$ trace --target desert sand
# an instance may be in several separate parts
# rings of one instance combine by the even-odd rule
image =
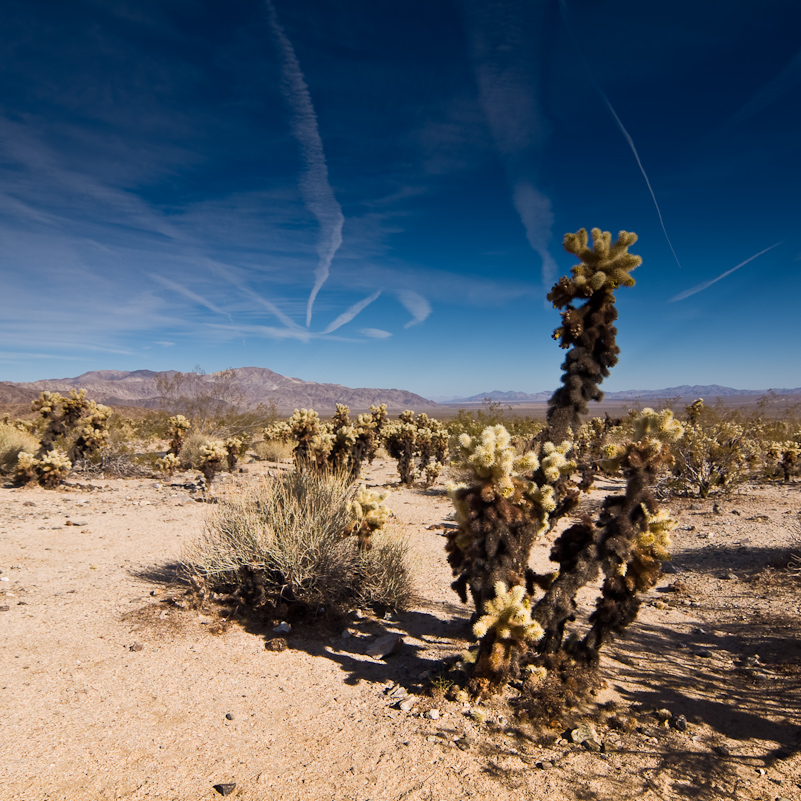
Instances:
[[[388,801],[435,799],[740,799],[801,799],[801,581],[786,570],[793,551],[800,551],[801,484],[741,487],[736,493],[706,501],[673,499],[666,504],[681,522],[673,537],[674,558],[626,637],[605,650],[597,706],[576,711],[571,725],[593,720],[603,747],[598,753],[571,742],[566,728],[538,730],[517,720],[506,696],[475,706],[446,698],[447,681],[430,682],[470,642],[469,613],[451,589],[442,533],[453,509],[442,489],[399,488],[392,462],[376,462],[366,474],[368,484],[389,487],[395,527],[411,539],[415,556],[416,598],[409,610],[385,616],[383,610],[295,628],[287,637],[289,648],[278,653],[264,648],[273,633],[221,622],[211,609],[193,609],[174,573],[183,548],[201,531],[210,505],[194,501],[182,479],[71,479],[59,490],[0,488],[0,688],[3,717],[0,741],[0,799],[35,801],[70,799],[216,799],[342,799]],[[259,478],[271,466],[258,462],[215,483],[212,492],[222,493]],[[386,632],[402,635],[402,648],[382,660],[366,655],[369,645]],[[533,563],[546,566],[549,541],[536,547]],[[615,487],[602,479],[599,491]]]

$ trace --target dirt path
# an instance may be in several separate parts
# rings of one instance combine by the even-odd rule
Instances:
[[[559,730],[543,737],[517,722],[502,700],[472,711],[465,704],[420,694],[444,658],[463,650],[469,636],[468,613],[451,590],[441,527],[452,510],[441,490],[393,489],[388,504],[416,550],[418,604],[391,619],[352,616],[346,640],[338,630],[291,634],[289,651],[265,651],[264,636],[232,624],[220,634],[216,619],[186,608],[166,582],[184,544],[199,534],[208,506],[193,501],[185,489],[155,480],[92,480],[93,490],[0,489],[0,702],[4,711],[0,747],[0,799],[209,799],[221,797],[213,785],[236,784],[229,797],[247,799],[338,799],[410,801],[417,799],[672,799],[676,798],[801,799],[801,582],[782,571],[791,547],[800,548],[801,485],[752,488],[720,502],[673,503],[683,526],[674,536],[674,565],[651,594],[628,638],[609,648],[602,663],[607,686],[597,700],[618,704],[595,717],[605,750],[595,754],[564,740]],[[377,635],[388,631],[403,635],[402,651],[379,661],[364,654]],[[367,482],[382,485],[396,481],[390,462],[373,466]],[[687,720],[686,731],[666,725],[664,709]],[[416,698],[409,712],[396,708],[407,694]],[[542,544],[533,558],[544,565],[549,546]],[[264,466],[229,481],[250,482]]]

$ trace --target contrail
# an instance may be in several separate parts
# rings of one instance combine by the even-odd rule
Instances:
[[[317,220],[320,228],[320,239],[317,249],[319,260],[315,273],[315,282],[307,303],[306,326],[310,326],[314,301],[329,275],[331,263],[342,242],[342,233],[344,218],[329,181],[326,161],[316,115],[307,84],[292,45],[279,22],[272,0],[266,0],[270,26],[280,51],[284,95],[292,111],[291,125],[295,137],[300,145],[306,167],[300,186],[305,203]]]
[[[602,88],[594,76],[574,34],[570,24],[566,0],[559,0],[560,8],[564,22],[571,40],[577,52],[587,74],[592,84],[603,100],[629,145],[640,169],[654,204],[664,234],[677,265],[681,268],[681,264],[666,229],[660,208],[650,182],[637,151],[633,140],[615,111]]]
[[[690,289],[680,293],[670,299],[669,302],[674,302],[682,300],[706,289],[726,277],[753,260],[783,243],[786,240],[782,240],[752,256],[734,267],[726,271],[714,279],[704,282]]]
[[[322,333],[327,334],[331,333],[352,320],[365,308],[377,299],[381,293],[381,289],[353,305],[348,309],[337,317]]]

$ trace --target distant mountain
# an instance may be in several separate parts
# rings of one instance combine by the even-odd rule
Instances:
[[[608,401],[616,400],[623,401],[652,400],[678,398],[682,400],[702,398],[712,402],[715,398],[748,397],[760,397],[771,391],[778,395],[801,395],[801,388],[789,389],[785,388],[769,390],[742,390],[716,385],[682,385],[675,387],[653,390],[629,390],[605,393],[604,399]],[[445,405],[451,406],[480,404],[488,399],[510,405],[547,402],[552,394],[551,390],[532,394],[520,392],[495,390],[463,398],[459,398],[441,402]]]
[[[349,388],[341,385],[311,382],[284,376],[265,368],[247,367],[234,369],[236,390],[243,398],[246,405],[275,402],[280,412],[290,412],[296,408],[312,408],[321,412],[333,412],[337,403],[348,405],[353,411],[365,411],[372,404],[386,403],[389,409],[396,411],[405,409],[424,410],[435,410],[439,405],[421,396],[401,389]],[[33,400],[44,390],[66,393],[73,389],[87,389],[87,395],[98,402],[113,406],[125,405],[129,406],[158,407],[161,402],[157,385],[158,377],[171,378],[177,371],[154,372],[147,370],[128,372],[109,370],[88,372],[75,378],[49,379],[26,383],[0,382],[0,403],[24,403]],[[200,377],[201,381],[214,382],[215,373]]]

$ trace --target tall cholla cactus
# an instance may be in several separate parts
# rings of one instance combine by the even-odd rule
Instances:
[[[608,447],[606,469],[619,469],[626,479],[625,494],[606,497],[596,522],[588,517],[568,528],[556,541],[551,553],[551,560],[559,564],[559,572],[535,606],[532,615],[543,627],[545,634],[538,647],[538,654],[553,654],[562,648],[566,624],[576,616],[578,591],[603,571],[605,578],[595,611],[590,617],[591,627],[583,640],[572,647],[572,657],[596,665],[601,645],[635,619],[641,601],[638,595],[653,586],[660,575],[661,563],[668,555],[668,533],[676,524],[665,512],[659,510],[651,489],[660,473],[674,462],[669,445],[682,435],[683,427],[668,410],[658,413],[646,408],[634,422],[634,439],[620,445]]]
[[[299,410],[296,409],[288,422],[292,437],[296,440],[297,444],[294,450],[295,464],[300,468],[316,464],[317,460],[313,456],[313,442],[318,452],[320,443],[319,438],[322,431],[320,418],[316,411],[304,408]]]
[[[358,547],[361,552],[372,549],[371,538],[372,534],[382,529],[392,513],[385,505],[389,492],[380,493],[361,487],[356,493],[349,505],[349,509],[353,519],[348,534],[358,537]]]
[[[628,248],[638,240],[636,234],[621,231],[616,242],[612,243],[611,233],[594,228],[592,232],[593,246],[589,248],[587,232],[583,229],[564,237],[563,247],[582,261],[572,268],[572,278],[562,277],[547,296],[555,308],[563,308],[562,325],[553,333],[562,348],[570,349],[563,366],[562,385],[550,399],[547,418],[548,426],[544,438],[553,441],[561,441],[569,436],[569,428],[575,435],[580,427],[580,415],[587,412],[587,401],[603,399],[600,384],[618,360],[619,349],[615,344],[617,315],[614,292],[618,287],[635,285],[630,272],[642,263],[641,257],[628,253]]]
[[[549,528],[551,515],[557,508],[557,486],[576,466],[565,457],[571,445],[568,441],[557,447],[549,442],[543,446],[541,459],[532,450],[519,456],[511,443],[511,438],[504,426],[498,425],[484,430],[477,440],[464,433],[459,438],[461,462],[469,483],[449,487],[449,494],[454,503],[458,528],[449,532],[446,547],[449,562],[456,578],[452,586],[466,604],[468,587],[478,615],[494,595],[498,581],[509,587],[525,586],[529,572],[528,565],[532,546]],[[484,651],[492,647],[492,642],[481,645]]]
[[[168,427],[167,432],[170,438],[168,454],[171,454],[177,457],[180,453],[185,438],[191,427],[190,421],[184,416],[179,414],[169,418],[167,422]]]

